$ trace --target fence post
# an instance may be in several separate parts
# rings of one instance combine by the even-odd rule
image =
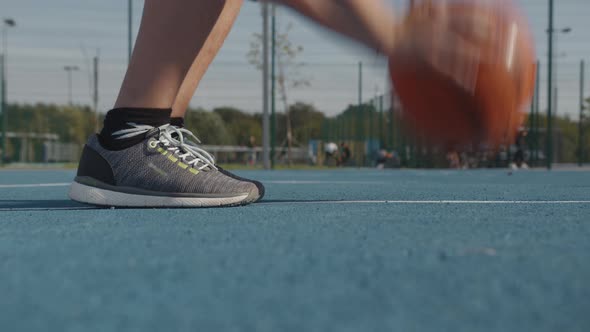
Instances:
[[[585,76],[584,78],[585,70],[585,64],[584,60],[581,60],[580,67],[580,99],[579,122],[579,130],[578,137],[579,141],[578,148],[578,163],[581,168],[584,162],[584,125],[583,127],[584,121],[584,94]]]
[[[541,61],[537,60],[537,72],[536,77],[535,96],[534,100],[535,118],[534,131],[535,129],[534,136],[534,159],[536,163],[538,163],[539,157],[539,139],[540,133],[539,129],[540,123],[539,115],[540,95],[540,62]]]
[[[356,153],[357,167],[361,167],[363,163],[362,148],[362,142],[364,129],[363,112],[362,94],[363,84],[363,63],[359,61],[358,66],[358,97],[356,127],[356,140],[355,149]]]

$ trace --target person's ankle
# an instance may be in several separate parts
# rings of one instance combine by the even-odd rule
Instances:
[[[171,117],[170,120],[170,124],[173,126],[181,128],[184,128],[184,118],[182,117]]]
[[[171,109],[143,108],[116,108],[111,110],[106,114],[103,127],[98,136],[100,144],[105,148],[111,150],[122,150],[139,143],[144,140],[144,136],[137,136],[126,138],[118,138],[112,135],[118,131],[131,128],[129,125],[131,123],[150,126],[157,127],[170,123],[170,117]]]

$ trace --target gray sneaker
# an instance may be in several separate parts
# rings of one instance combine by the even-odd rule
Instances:
[[[118,131],[112,135],[122,138],[144,135],[146,139],[141,143],[120,151],[112,151],[103,148],[94,134],[84,148],[76,177],[70,189],[69,195],[72,200],[102,206],[131,207],[205,207],[245,205],[261,199],[264,194],[264,187],[258,182],[240,178],[216,166],[213,157],[197,145],[198,139],[187,129],[167,125],[156,128],[149,126],[130,124],[134,128]]]

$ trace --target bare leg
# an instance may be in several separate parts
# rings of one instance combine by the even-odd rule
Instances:
[[[173,105],[171,117],[184,117],[190,102],[201,80],[223,44],[235,21],[243,4],[243,0],[231,0],[226,2],[220,15],[212,30],[189,70],[180,88]]]
[[[141,24],[133,55],[114,108],[126,107],[151,108],[171,108],[175,100],[182,83],[193,61],[203,46],[219,17],[226,2],[225,0],[146,0]]]
[[[324,26],[362,43],[378,51],[386,54],[392,51],[401,31],[400,25],[396,20],[390,8],[388,8],[380,1],[354,0],[276,0],[276,2],[289,6],[307,16],[311,19]]]
[[[288,5],[308,16],[325,26],[364,43],[373,48],[386,54],[393,48],[394,38],[394,24],[393,15],[379,2],[373,3],[362,0],[351,0],[340,2],[333,1],[303,0],[284,0],[278,1]],[[214,58],[217,54],[235,21],[244,0],[236,0],[234,1],[227,1],[219,18],[204,45],[194,61],[180,89],[173,105],[172,117],[183,117],[200,82]]]

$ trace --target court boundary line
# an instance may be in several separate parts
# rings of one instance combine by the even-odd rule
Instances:
[[[270,180],[268,181],[263,181],[263,183],[272,184],[287,184],[298,185],[321,184],[369,184],[374,185],[379,184],[383,184],[383,182],[375,181],[332,181],[310,180]],[[22,184],[0,184],[0,189],[21,188],[53,187],[63,187],[71,185],[71,182],[65,183],[66,182],[61,183],[44,183]]]
[[[0,212],[12,212],[41,211],[71,211],[84,210],[88,210],[109,209],[102,207],[84,206],[80,207],[24,207],[20,208],[18,207],[0,208]]]
[[[590,201],[503,201],[493,200],[487,201],[483,200],[477,201],[472,201],[446,200],[436,201],[388,200],[357,200],[359,201],[345,200],[342,201],[334,200],[328,201],[262,201],[251,205],[251,207],[260,206],[283,205],[352,205],[356,204],[375,205],[389,205],[393,206],[398,205],[445,205],[449,206],[454,205],[542,205],[585,205],[590,204]],[[109,207],[91,206],[61,207],[0,207],[0,212],[37,211],[53,211],[82,210],[90,210],[109,209]],[[123,210],[135,209],[131,207],[121,207],[117,208]],[[173,207],[161,208],[164,209],[177,209]],[[178,209],[187,209],[179,207]]]
[[[382,181],[348,181],[344,180],[334,181],[312,180],[271,180],[267,181],[262,181],[262,183],[271,184],[289,184],[296,185],[319,184],[368,184],[372,185],[381,184],[389,184]]]
[[[28,188],[49,187],[65,187],[71,185],[71,181],[67,183],[50,183],[30,184],[0,184],[0,189],[5,188]]]
[[[262,201],[256,204],[266,205],[279,204],[353,204],[370,204],[413,205],[520,205],[532,204],[541,205],[557,205],[580,204],[590,204],[590,200],[351,200],[299,201],[293,200],[295,201],[284,200],[286,201]]]
[[[284,204],[371,204],[426,205],[519,205],[532,204],[539,205],[556,205],[579,204],[590,204],[590,200],[308,200],[310,201],[302,200],[274,200],[264,201],[264,200],[256,204],[259,205]],[[58,187],[65,187],[71,185],[71,182],[65,183],[60,183],[17,184],[0,184],[0,189],[21,188]],[[328,181],[324,182],[318,181],[266,181],[266,183],[288,184],[317,183],[331,183]],[[4,208],[0,207],[0,211],[5,211],[12,208]],[[346,181],[342,181],[337,183],[343,183]],[[356,183],[351,180],[350,183]]]

